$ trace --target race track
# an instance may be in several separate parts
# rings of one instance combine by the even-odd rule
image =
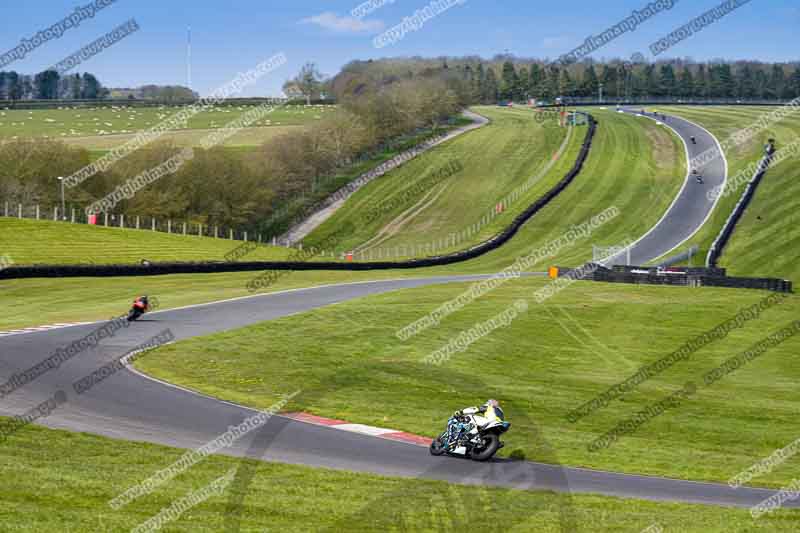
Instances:
[[[0,401],[0,415],[16,415],[51,397],[59,390],[66,392],[67,402],[42,421],[46,426],[136,441],[144,441],[186,448],[200,447],[253,414],[251,410],[153,380],[129,370],[120,371],[80,396],[72,390],[73,383],[165,329],[170,329],[178,340],[224,331],[368,295],[438,283],[470,281],[485,278],[481,276],[456,276],[421,279],[357,283],[288,291],[152,313],[110,339],[86,351],[9,394]],[[773,491],[742,488],[734,490],[722,485],[628,475],[518,461],[499,460],[484,464],[459,459],[431,457],[424,447],[319,426],[275,416],[266,424],[269,444],[263,449],[248,452],[254,432],[237,442],[225,452],[237,456],[250,455],[267,460],[397,476],[431,478],[467,484],[480,484],[574,492],[583,492],[650,499],[750,507],[771,495]],[[0,338],[0,375],[6,381],[12,374],[28,369],[63,347],[97,329],[99,323]]]
[[[718,141],[710,132],[698,125],[678,117],[667,115],[664,125],[671,128],[682,140],[686,148],[687,157],[690,161],[697,156],[716,147],[723,155],[712,160],[698,168],[703,179],[703,183],[698,183],[691,175],[692,168],[687,168],[687,175],[681,190],[657,224],[630,246],[630,265],[643,265],[673,251],[678,252],[678,248],[696,233],[710,216],[719,200],[719,194],[714,201],[708,200],[707,193],[726,182],[728,170],[727,162]],[[632,119],[640,120],[649,119],[661,121],[661,114],[657,117],[651,112],[641,113],[641,109],[622,108],[624,112],[630,114]],[[625,263],[627,251],[609,259],[608,264],[616,264]],[[691,142],[691,136],[695,136],[696,144]]]

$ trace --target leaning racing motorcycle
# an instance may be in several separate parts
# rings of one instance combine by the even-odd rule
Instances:
[[[505,445],[500,441],[500,436],[510,428],[510,423],[505,421],[501,408],[495,408],[496,419],[480,426],[474,415],[454,415],[448,420],[447,429],[436,439],[430,444],[430,453],[435,456],[446,454],[465,457],[478,461],[486,461],[492,458],[497,451]]]

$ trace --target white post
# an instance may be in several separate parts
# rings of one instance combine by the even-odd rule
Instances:
[[[233,230],[231,229],[229,229],[229,240],[233,240],[234,236]]]
[[[22,208],[22,203],[18,204],[18,218],[22,219],[22,213],[23,209]]]
[[[5,205],[4,216],[7,217],[8,217],[9,209],[9,202],[7,201],[5,201]]]
[[[54,213],[53,220],[56,221],[58,220],[58,207],[54,207]],[[37,220],[38,218],[38,205],[37,207]]]
[[[124,214],[121,214],[120,217],[120,222],[119,226],[120,228],[124,228]]]
[[[108,226],[109,215],[108,212],[105,212],[104,221],[104,226]]]
[[[275,236],[273,236],[272,241],[272,245],[275,246],[277,245],[277,237]]]
[[[36,220],[39,220],[40,218],[40,207],[37,203],[36,208]]]
[[[171,228],[172,224],[171,223],[171,219],[168,219],[167,230],[168,228],[168,233],[171,233]]]
[[[248,234],[246,230],[244,233],[244,241],[247,242],[248,240]]]
[[[136,229],[139,230],[140,228],[140,217],[138,214],[136,217]]]
[[[73,207],[71,210],[71,223],[75,223],[76,219],[75,209]]]
[[[203,225],[201,222],[198,226],[198,236],[201,237],[203,236]]]
[[[184,222],[183,225],[183,235],[186,236],[187,234],[187,222]]]
[[[156,231],[156,221],[154,217],[151,217],[151,229],[152,231]]]

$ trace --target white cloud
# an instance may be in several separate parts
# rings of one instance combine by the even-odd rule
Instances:
[[[310,24],[315,24],[326,29],[341,33],[354,33],[377,32],[383,30],[384,26],[383,22],[379,20],[365,20],[347,16],[342,17],[333,12],[326,12],[301,20],[301,23]]]

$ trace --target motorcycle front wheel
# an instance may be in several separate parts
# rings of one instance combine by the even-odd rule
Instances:
[[[444,445],[442,442],[441,438],[436,438],[431,444],[429,450],[431,455],[436,456],[440,456],[444,454],[446,450]]]
[[[500,441],[498,435],[490,433],[483,436],[484,446],[480,448],[473,449],[470,454],[470,458],[477,461],[487,461],[496,453],[500,446]]]

